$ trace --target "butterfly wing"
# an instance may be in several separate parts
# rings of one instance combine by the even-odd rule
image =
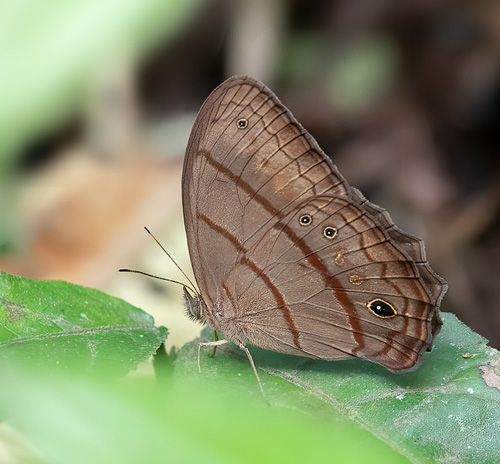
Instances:
[[[195,275],[202,295],[215,318],[210,322],[230,338],[277,351],[327,359],[337,359],[358,356],[373,360],[392,370],[410,369],[417,364],[422,351],[429,346],[440,325],[438,307],[445,290],[445,283],[427,266],[421,241],[397,229],[385,211],[367,202],[359,192],[351,188],[316,143],[270,90],[256,80],[238,77],[227,80],[210,95],[200,111],[188,145],[183,174],[183,202],[188,243]],[[370,303],[382,305],[383,318],[368,307]]]
[[[239,250],[244,243],[255,241],[265,230],[266,224],[274,217],[282,217],[302,199],[321,193],[344,195],[350,189],[331,161],[323,153],[315,141],[294,119],[273,93],[261,83],[247,77],[229,78],[211,93],[201,108],[192,130],[184,163],[182,185],[184,217],[190,255],[196,279],[204,298],[213,305],[217,301],[225,276],[236,264]],[[238,121],[246,121],[246,127],[240,127]]]
[[[421,278],[418,265],[393,243],[388,234],[358,205],[342,197],[323,195],[305,201],[280,221],[276,221],[260,241],[246,252],[246,260],[254,263],[257,273],[240,264],[228,276],[227,281],[235,293],[233,299],[238,302],[238,314],[233,323],[241,326],[248,342],[267,348],[292,354],[300,354],[323,359],[338,359],[354,356],[370,359],[392,370],[408,370],[417,365],[422,352],[429,347],[439,326],[434,318],[437,310],[437,299],[441,297],[441,281],[434,277],[434,289]],[[260,301],[270,283],[276,291],[268,292],[265,306]],[[305,217],[312,218],[305,224],[300,220]],[[379,304],[386,311],[376,311]]]

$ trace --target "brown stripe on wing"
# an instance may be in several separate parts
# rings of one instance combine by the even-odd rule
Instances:
[[[236,309],[237,305],[232,294],[229,290],[225,283],[223,281],[222,286],[223,290],[225,291],[234,309],[235,307]]]
[[[265,284],[271,291],[275,299],[277,306],[281,311],[291,334],[295,345],[298,349],[302,350],[299,339],[299,333],[292,318],[283,296],[271,280],[254,262],[247,258],[246,254],[247,250],[242,246],[235,236],[234,236],[222,227],[216,224],[203,214],[199,214],[198,218],[204,222],[213,230],[219,233],[231,242],[231,243],[242,256],[240,260],[241,264],[248,266],[256,275],[256,276],[261,278]],[[223,287],[232,301],[232,297],[223,283]]]
[[[398,283],[390,279],[386,279],[388,262],[381,262],[382,268],[382,273],[375,278],[385,280],[387,284],[394,290],[395,294],[400,296],[403,304],[402,308],[398,309],[398,313],[403,317],[403,327],[397,330],[390,331],[387,342],[383,344],[383,348],[371,355],[374,359],[388,354],[391,349],[395,349],[392,342],[395,336],[408,334],[410,319],[414,317],[407,314],[409,305],[412,299],[406,296]],[[348,218],[353,215],[340,213],[341,210],[349,206],[355,207],[355,205],[350,204],[339,207],[335,212],[341,216],[346,223],[337,229],[340,231],[343,227],[348,226],[348,230],[354,231],[360,242],[360,250],[364,253],[365,257],[371,262],[376,261],[376,257],[372,257],[369,252],[370,248],[381,243],[389,240],[385,238],[377,242],[368,244],[365,238],[366,232],[373,230],[374,227],[367,228],[361,232],[356,225],[359,219],[368,216],[364,213],[359,214],[352,220]],[[422,336],[426,333],[427,324],[414,324],[413,333],[413,338],[420,341],[416,343],[419,352],[427,340]],[[428,303],[429,298],[421,285],[417,281],[417,288],[422,296],[415,301],[424,304]],[[313,205],[318,211],[322,211],[327,206],[331,206],[332,200],[325,205],[319,206]],[[420,279],[413,266],[411,275],[414,280]],[[357,268],[343,269],[342,274],[349,272]],[[327,246],[316,251],[321,258],[321,251],[328,248],[328,246]],[[312,229],[302,236],[304,241]],[[288,251],[283,251],[278,260]],[[368,280],[370,277],[364,275],[364,280]],[[349,237],[344,239],[345,241],[353,237]],[[342,243],[342,239],[337,243]],[[365,267],[365,263],[360,267]],[[360,293],[360,288],[356,290]],[[350,290],[345,290],[347,294]],[[407,265],[411,265],[408,261]],[[337,277],[337,273],[333,274]],[[429,318],[423,320],[429,320]]]
[[[354,340],[357,345],[353,350],[354,355],[366,346],[362,333],[362,329],[358,313],[354,304],[349,298],[342,284],[338,278],[329,274],[327,266],[321,261],[319,257],[307,244],[304,240],[297,236],[291,227],[287,224],[278,221],[276,224],[280,226],[285,234],[291,241],[294,245],[298,246],[310,264],[319,272],[323,279],[325,286],[330,287],[334,292],[335,297],[340,303],[346,312],[352,329],[352,333]],[[271,204],[271,202],[261,195],[256,192],[249,183],[238,176],[227,167],[214,160],[210,153],[205,150],[199,150],[199,156],[204,156],[209,164],[234,182],[238,182],[238,187],[247,193],[270,214],[280,220],[284,219],[286,215]],[[238,250],[242,246],[235,238],[231,236],[236,241]],[[271,285],[276,288],[268,278],[267,286]],[[276,290],[281,297],[281,295],[277,289]],[[287,307],[288,315],[289,311]]]

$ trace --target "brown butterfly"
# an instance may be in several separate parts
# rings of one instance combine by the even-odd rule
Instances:
[[[265,85],[248,77],[232,77],[215,89],[202,106],[191,133],[184,162],[182,184],[184,218],[191,260],[200,294],[192,295],[184,289],[189,316],[225,334],[225,340],[203,343],[216,346],[231,340],[245,350],[253,365],[247,344],[278,352],[327,360],[360,357],[377,363],[392,371],[407,371],[417,368],[424,351],[429,350],[442,322],[439,315],[439,306],[448,285],[427,264],[422,240],[398,230],[385,210],[367,201],[360,192],[350,186],[313,138]]]

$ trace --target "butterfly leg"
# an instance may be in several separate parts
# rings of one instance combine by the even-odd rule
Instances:
[[[224,339],[225,340],[219,340],[208,342],[200,342],[198,345],[198,354],[197,358],[198,364],[198,371],[201,372],[200,357],[201,346],[209,346],[216,347],[224,344],[229,343],[229,341]]]
[[[267,399],[265,396],[262,384],[259,376],[254,362],[249,350],[248,350],[246,346],[241,343],[239,343],[239,347],[245,352],[249,360],[256,378],[262,395],[266,401],[267,403]]]
[[[212,358],[214,357],[216,353],[217,345],[215,345],[212,351],[208,356]],[[219,341],[218,331],[214,330],[214,339],[215,341]]]

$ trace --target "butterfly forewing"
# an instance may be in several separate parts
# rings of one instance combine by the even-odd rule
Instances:
[[[223,275],[234,261],[229,252],[223,256],[217,252],[235,239],[241,243],[253,239],[264,230],[267,221],[277,215],[283,215],[298,202],[310,195],[327,192],[343,194],[348,190],[347,185],[336,169],[309,134],[296,122],[291,114],[264,85],[248,78],[233,78],[220,85],[204,103],[196,120],[188,146],[183,175],[183,201],[187,234],[194,270],[205,297],[215,299],[216,286],[223,280]],[[214,225],[223,226],[227,234],[222,234],[211,225],[207,225],[207,217]],[[246,120],[246,127],[242,130],[237,123],[242,120]],[[204,247],[202,243],[210,243],[210,247]],[[332,183],[332,173],[337,176]],[[212,270],[206,271],[208,265]],[[208,278],[211,282],[204,284]]]
[[[445,290],[444,282],[427,266],[421,241],[396,228],[385,211],[367,202],[359,192],[351,188],[315,142],[269,89],[253,79],[236,77],[227,80],[212,93],[201,108],[190,138],[183,171],[183,202],[188,243],[195,276],[210,313],[207,321],[233,341],[252,344],[277,351],[326,359],[339,359],[352,356],[367,358],[393,370],[410,369],[418,363],[422,351],[428,348],[439,327],[438,305]]]

